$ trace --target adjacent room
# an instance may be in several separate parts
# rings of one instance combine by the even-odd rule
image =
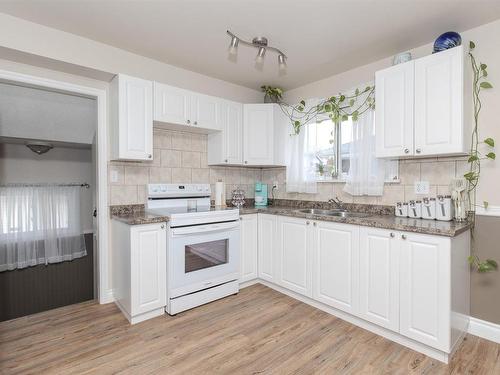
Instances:
[[[0,374],[500,374],[500,229],[500,167],[496,160],[500,91],[500,0],[310,0],[196,0],[120,1],[0,0]]]

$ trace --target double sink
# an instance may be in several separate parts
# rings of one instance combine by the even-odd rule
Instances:
[[[341,209],[333,209],[329,210],[310,208],[312,209],[301,209],[295,210],[296,212],[313,215],[326,216],[345,218],[352,217],[367,217],[370,215],[366,213],[354,212]]]

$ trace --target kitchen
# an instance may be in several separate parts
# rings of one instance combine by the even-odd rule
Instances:
[[[346,138],[358,121],[317,121],[302,125],[299,134],[291,135],[290,119],[278,103],[263,103],[263,92],[187,71],[123,52],[113,51],[132,63],[126,68],[115,61],[89,61],[57,51],[39,51],[27,40],[1,41],[6,48],[21,51],[4,55],[0,69],[102,87],[97,77],[109,81],[109,158],[105,158],[108,233],[107,264],[99,272],[101,292],[97,302],[62,308],[76,317],[95,316],[95,322],[72,322],[92,334],[98,349],[84,349],[88,360],[79,361],[61,347],[35,349],[50,360],[58,353],[67,353],[65,371],[109,372],[132,367],[151,372],[295,372],[341,371],[343,363],[349,372],[378,372],[372,364],[379,356],[394,355],[402,369],[411,363],[423,371],[429,365],[444,371],[457,366],[472,366],[461,354],[471,350],[474,356],[494,354],[496,350],[498,309],[484,301],[493,298],[496,270],[482,275],[469,265],[470,222],[448,221],[452,208],[450,182],[468,173],[469,122],[451,116],[473,110],[471,96],[455,82],[467,82],[469,40],[475,40],[478,57],[491,67],[490,80],[495,88],[498,53],[491,51],[499,22],[483,23],[457,27],[463,44],[432,55],[433,41],[445,29],[410,47],[413,60],[392,66],[394,53],[306,83],[284,92],[288,104],[318,98],[373,85],[377,87],[374,114],[377,138],[376,151],[383,161],[382,194],[347,193],[343,176],[356,161],[347,149],[354,141]],[[496,226],[495,161],[484,161],[478,201],[491,201],[477,212],[475,248],[480,261],[498,257],[484,231]],[[434,121],[449,124],[444,138],[440,132],[420,134],[417,115],[428,101],[409,109],[404,105],[430,89],[416,86],[418,82],[436,83],[440,111]],[[2,323],[0,333],[9,338],[4,348],[22,348],[23,341],[13,330],[36,330],[41,341],[51,312]],[[290,155],[309,155],[300,139],[308,137],[315,140],[313,179],[290,170]],[[41,36],[64,42],[72,36],[2,13],[4,24],[16,31],[35,28]],[[494,119],[495,89],[483,93],[485,137],[496,135],[486,119]],[[245,46],[243,35],[238,47],[238,69],[253,71],[254,46]],[[17,358],[9,354],[3,359],[8,373],[28,371],[37,362],[22,362],[22,351]],[[113,354],[111,336],[100,342],[97,333],[105,327],[107,319],[113,319],[112,331],[127,331],[116,339],[117,354]],[[439,69],[453,70],[447,92],[453,95],[453,106],[448,114],[443,114],[447,105]],[[446,211],[441,220],[419,218],[425,214],[424,198],[434,202],[434,216],[446,199]],[[27,52],[53,59],[34,68],[21,65]],[[438,68],[409,88],[421,64],[433,65],[440,58]],[[86,79],[71,77],[70,64],[87,65]],[[266,53],[267,76],[276,77],[273,51]],[[89,40],[88,51],[107,51],[108,46]],[[338,152],[326,153],[332,131]],[[232,36],[221,38],[224,59]],[[56,60],[64,62],[65,73],[54,73]],[[151,68],[144,74],[136,68],[139,60]],[[292,58],[286,59],[287,76],[292,76]],[[484,367],[494,373],[494,361],[487,360]],[[56,362],[44,364],[46,371],[55,371]],[[175,344],[179,349],[161,349],[160,344]],[[60,334],[71,328],[70,322],[62,323]],[[397,121],[404,117],[411,128],[402,127]],[[82,337],[68,335],[68,339],[77,344]],[[299,363],[286,358],[301,355]],[[161,75],[170,68],[168,79]],[[406,212],[395,215],[406,205]]]

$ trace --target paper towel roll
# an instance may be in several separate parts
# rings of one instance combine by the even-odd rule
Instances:
[[[216,206],[220,206],[224,203],[223,202],[225,203],[225,199],[223,199],[224,191],[224,183],[221,181],[217,181],[215,185],[215,204]]]

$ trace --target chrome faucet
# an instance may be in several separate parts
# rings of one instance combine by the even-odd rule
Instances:
[[[328,202],[329,204],[334,205],[339,209],[343,209],[343,203],[337,196],[333,199],[329,199]]]

